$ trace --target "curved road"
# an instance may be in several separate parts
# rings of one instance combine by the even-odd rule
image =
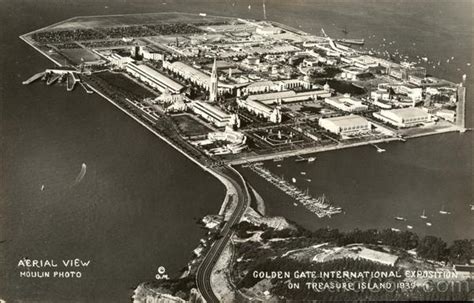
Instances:
[[[230,181],[235,188],[238,196],[232,198],[237,199],[237,204],[236,208],[229,219],[225,224],[221,232],[222,237],[214,243],[199,266],[197,271],[196,278],[197,287],[206,301],[209,303],[219,302],[219,300],[214,293],[211,286],[211,277],[212,271],[217,261],[228,242],[233,232],[231,228],[234,224],[238,223],[250,203],[250,197],[248,189],[242,176],[233,168],[229,166],[225,166],[217,169],[217,173],[218,173]]]

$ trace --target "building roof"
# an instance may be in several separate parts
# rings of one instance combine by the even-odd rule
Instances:
[[[219,120],[225,120],[230,118],[230,115],[219,108],[208,103],[200,101],[193,101],[193,106],[206,113]]]
[[[245,100],[242,101],[252,108],[253,108],[262,112],[269,114],[273,111],[273,108],[270,107],[265,104],[255,100],[249,99]]]
[[[321,118],[321,120],[328,121],[329,121],[340,127],[344,127],[351,126],[355,124],[359,125],[368,123],[368,120],[358,115],[346,115],[348,116],[343,116],[327,118]]]
[[[270,93],[254,95],[251,95],[247,98],[250,100],[258,101],[273,100],[291,97],[296,95],[296,92],[289,90],[290,91],[285,91]]]
[[[210,75],[204,73],[197,69],[182,62],[176,61],[171,64],[171,66],[175,69],[182,72],[187,74],[188,76],[189,77],[198,81],[205,82],[210,82]]]
[[[410,107],[406,108],[388,110],[382,110],[381,113],[383,114],[390,113],[399,117],[403,119],[407,119],[412,118],[429,115],[428,113],[423,110],[419,108],[413,107]]]
[[[182,90],[183,86],[175,81],[163,75],[154,69],[148,66],[144,65],[136,65],[132,63],[129,63],[128,66],[132,69],[140,71],[144,73],[149,77],[176,91]]]
[[[325,99],[333,101],[336,103],[343,104],[349,107],[352,106],[357,105],[361,105],[361,100],[350,97],[343,95],[338,95],[340,96],[329,97]]]

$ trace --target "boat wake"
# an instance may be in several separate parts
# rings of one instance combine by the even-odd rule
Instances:
[[[81,182],[85,175],[87,170],[87,167],[85,163],[82,163],[81,169],[74,182],[73,186],[79,184]]]

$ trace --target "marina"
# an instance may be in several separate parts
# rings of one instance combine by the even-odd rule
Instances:
[[[293,185],[292,185],[283,179],[276,176],[262,166],[262,163],[257,163],[246,166],[251,170],[263,178],[307,208],[310,211],[315,214],[320,218],[326,217],[330,217],[333,215],[338,214],[343,212],[342,208],[338,207],[332,206],[327,199],[324,194],[319,197],[315,198],[311,196],[307,190],[305,192]],[[292,182],[296,184],[296,179],[292,177]]]

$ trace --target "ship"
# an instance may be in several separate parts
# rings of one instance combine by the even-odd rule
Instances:
[[[401,221],[405,221],[407,220],[403,217],[397,216],[398,217],[394,217],[395,220]]]
[[[363,39],[350,39],[345,38],[341,39],[337,39],[336,42],[343,44],[361,45],[363,45],[365,44],[365,40]]]
[[[302,162],[307,161],[307,159],[301,156],[297,156],[295,160],[295,162]]]
[[[425,219],[427,219],[427,216],[425,215],[425,211],[424,209],[422,215],[420,215],[420,218]]]
[[[441,210],[438,212],[443,215],[447,215],[452,214],[450,212],[445,210],[444,207],[444,205]]]

